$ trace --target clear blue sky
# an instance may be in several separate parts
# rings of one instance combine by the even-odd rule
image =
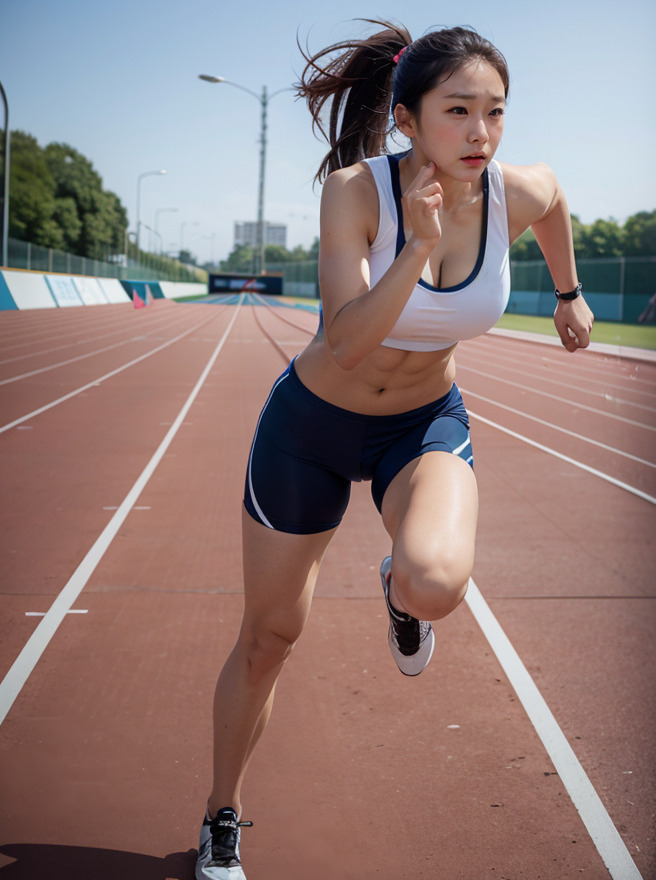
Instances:
[[[622,222],[631,213],[656,208],[656,51],[656,5],[650,0],[552,0],[545,2],[486,0],[399,3],[340,0],[322,4],[306,0],[227,2],[223,0],[0,0],[0,78],[9,99],[11,128],[30,132],[42,146],[52,141],[67,142],[91,160],[107,188],[117,193],[128,210],[131,230],[135,228],[137,176],[144,171],[166,169],[168,175],[143,179],[141,221],[153,228],[157,209],[177,208],[157,215],[165,249],[178,249],[180,240],[202,260],[209,259],[214,238],[214,258],[223,258],[232,249],[234,220],[255,220],[258,176],[259,102],[228,85],[211,85],[198,80],[199,73],[219,74],[259,93],[265,83],[270,92],[290,86],[302,68],[296,32],[315,49],[365,29],[353,17],[401,19],[415,38],[432,26],[470,24],[499,47],[510,63],[511,94],[499,159],[521,165],[543,160],[553,167],[567,193],[570,209],[585,222],[612,217]],[[270,101],[266,202],[266,218],[289,226],[288,246],[309,245],[318,233],[319,187],[313,192],[312,179],[325,150],[313,137],[306,107],[285,91]]]

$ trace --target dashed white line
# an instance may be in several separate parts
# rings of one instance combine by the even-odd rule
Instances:
[[[40,617],[44,617],[49,612],[25,612],[25,616]],[[69,609],[67,613],[70,614],[87,614],[89,609]]]
[[[166,452],[193,403],[222,348],[234,324],[240,309],[238,307],[191,393],[186,400],[175,421],[141,474],[111,519],[62,590],[58,595],[0,684],[0,725],[3,721],[53,636],[77,599]]]

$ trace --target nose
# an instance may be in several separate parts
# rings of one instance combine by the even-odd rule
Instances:
[[[474,143],[486,143],[489,139],[487,127],[485,121],[481,116],[477,119],[472,119],[472,122],[468,137],[469,142]]]

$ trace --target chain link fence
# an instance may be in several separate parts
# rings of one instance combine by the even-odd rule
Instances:
[[[656,256],[585,259],[577,260],[578,276],[583,285],[584,294],[597,319],[633,323],[638,323],[656,290]],[[529,261],[511,261],[511,296],[507,311],[519,314],[551,315],[554,309],[553,282],[544,260]]]
[[[656,256],[588,259],[577,260],[577,268],[586,298],[598,319],[628,323],[640,323],[656,290]],[[141,252],[140,262],[130,259],[128,265],[89,259],[9,238],[9,267],[46,272],[136,280],[207,281],[207,273],[203,270],[158,255]],[[552,315],[554,308],[553,283],[544,259],[531,261],[511,261],[511,293],[507,312],[529,315]],[[288,296],[315,299],[319,297],[318,262],[313,260],[267,265],[267,273],[283,275],[283,293]]]
[[[207,275],[205,271],[169,258],[140,251],[140,261],[130,259],[126,262],[125,257],[119,262],[95,260],[9,238],[8,243],[8,267],[50,273],[136,280],[159,280],[207,282]]]

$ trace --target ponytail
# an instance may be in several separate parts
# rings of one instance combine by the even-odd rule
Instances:
[[[313,55],[302,53],[307,62],[297,87],[299,96],[306,99],[313,119],[313,130],[320,133],[329,143],[331,148],[321,163],[315,179],[321,183],[331,171],[351,165],[365,158],[380,155],[385,152],[385,142],[390,129],[389,122],[391,96],[396,63],[395,58],[412,40],[405,28],[382,21],[365,20],[373,24],[383,25],[386,29],[365,39],[340,42],[330,46]],[[325,105],[331,98],[328,134],[321,117]],[[324,60],[335,53],[339,53],[336,57]]]
[[[388,22],[365,19],[371,24],[382,25],[385,29],[365,39],[339,42],[311,56],[300,49],[307,63],[297,87],[299,96],[306,99],[313,119],[313,130],[321,133],[331,146],[321,164],[315,179],[321,182],[333,171],[384,153],[387,135],[394,129],[389,116],[397,104],[402,104],[413,114],[419,115],[422,96],[463,65],[475,59],[486,61],[500,74],[507,98],[510,76],[504,56],[490,42],[468,27],[446,28],[428,33],[413,42],[406,28]],[[329,130],[327,134],[321,116],[325,105],[330,99]],[[334,53],[341,53],[327,60]]]

